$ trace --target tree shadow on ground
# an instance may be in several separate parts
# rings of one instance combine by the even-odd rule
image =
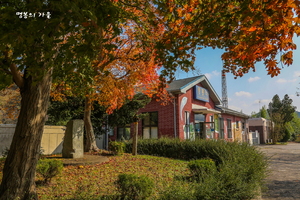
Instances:
[[[267,183],[268,190],[263,193],[262,198],[283,199],[287,198],[291,199],[292,198],[296,199],[300,199],[300,189],[299,191],[300,185],[300,180],[285,181],[281,181],[275,180],[276,181],[271,181]]]

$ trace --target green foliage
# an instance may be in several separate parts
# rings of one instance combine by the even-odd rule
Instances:
[[[263,186],[267,171],[267,160],[263,153],[257,150],[256,148],[245,143],[218,141],[207,140],[185,141],[174,139],[162,138],[164,139],[152,140],[139,140],[138,145],[138,154],[147,154],[186,160],[205,159],[207,161],[192,161],[190,167],[194,170],[191,174],[196,174],[196,170],[198,167],[200,173],[204,174],[204,171],[213,171],[213,161],[216,165],[216,173],[206,173],[205,178],[202,178],[195,190],[196,199],[250,199],[256,196],[259,189]],[[131,146],[129,143],[126,149],[126,151],[130,150]],[[206,166],[200,170],[200,165]],[[186,181],[190,179],[182,179]]]
[[[121,155],[123,154],[125,150],[125,145],[126,147],[125,143],[116,141],[113,141],[109,142],[109,149],[113,152],[115,152],[113,153],[117,155]]]
[[[294,142],[295,141],[297,137],[300,133],[300,119],[296,111],[294,114],[294,116],[292,120],[289,124],[289,129],[291,133],[291,138]]]
[[[171,182],[169,187],[168,187],[162,192],[161,193],[158,199],[161,200],[196,200],[195,191],[195,184],[187,182],[181,181],[174,181],[172,182]]]
[[[293,100],[288,97],[287,93],[281,101],[279,97],[276,93],[272,99],[273,100],[269,104],[268,110],[267,110],[271,120],[274,122],[275,126],[271,133],[271,136],[274,144],[279,141],[286,135],[285,141],[287,138],[289,139],[288,135],[290,134],[285,131],[286,127],[286,124],[292,121],[293,120],[296,107],[292,105]]]
[[[121,194],[121,198],[123,199],[134,200],[143,200],[147,198],[152,194],[154,185],[153,181],[146,176],[139,176],[132,174],[120,174],[116,183],[117,184]]]
[[[83,119],[84,106],[84,102],[82,98],[76,97],[66,97],[66,101],[54,101],[53,98],[50,98],[50,104],[48,110],[48,119],[46,123],[48,125],[62,125],[66,126],[67,122],[73,119]]]
[[[291,133],[288,127],[287,128],[287,124],[284,128],[284,132],[283,137],[281,140],[281,142],[285,142],[289,141],[289,140],[291,137]]]
[[[38,162],[36,170],[44,179],[44,183],[50,183],[52,178],[56,176],[61,173],[62,169],[63,169],[63,165],[62,161],[51,159],[40,159]]]
[[[102,126],[107,124],[111,127],[122,127],[135,121],[135,117],[141,118],[144,117],[144,114],[137,115],[138,110],[143,107],[150,102],[151,99],[147,96],[142,94],[136,94],[133,99],[127,99],[121,108],[114,110],[113,114],[107,115],[106,112],[106,108],[100,105],[96,102],[94,102],[91,117],[92,123],[94,126],[94,132],[96,135],[100,135],[104,133]],[[50,99],[50,105],[48,109],[48,114],[49,118],[46,124],[51,125],[66,125],[67,122],[72,119],[83,119],[84,107],[84,99],[80,97],[71,97],[67,96],[65,101],[53,101],[53,98]]]
[[[136,118],[141,118],[145,116],[143,114],[139,114],[137,115],[138,110],[146,106],[151,100],[151,98],[141,93],[139,93],[135,95],[133,99],[129,99],[125,101],[124,105],[120,108],[115,110],[109,117],[109,122],[110,126],[115,127],[123,127],[128,124],[132,123],[136,121]]]
[[[267,119],[269,119],[270,118],[268,114],[266,106],[264,105],[260,110],[260,117]]]
[[[216,171],[216,166],[214,161],[210,159],[202,159],[198,160],[193,160],[188,163],[188,168],[190,169],[192,176],[194,180],[201,181],[205,179],[208,175],[214,176],[214,175]]]

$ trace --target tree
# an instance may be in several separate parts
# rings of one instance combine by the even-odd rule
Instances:
[[[285,134],[289,135],[288,127],[287,126],[289,122],[293,119],[296,107],[292,105],[292,99],[290,99],[287,93],[281,101],[279,97],[276,93],[272,99],[272,102],[269,103],[268,113],[271,119],[275,124],[274,129],[271,134],[272,136],[273,143],[275,143],[281,139],[285,136]],[[285,140],[287,140],[290,138],[286,135]]]
[[[70,0],[63,1],[41,0],[24,1],[18,0],[11,0],[6,2],[0,1],[0,16],[1,20],[0,29],[0,81],[1,88],[8,86],[13,80],[19,88],[22,97],[20,113],[13,140],[4,166],[3,177],[0,188],[0,199],[23,199],[36,198],[34,178],[41,138],[46,117],[52,79],[63,81],[66,74],[72,74],[77,81],[78,89],[86,85],[92,84],[95,74],[107,72],[103,69],[95,70],[92,62],[103,62],[102,52],[109,52],[113,49],[118,50],[118,44],[112,45],[106,43],[107,39],[103,37],[103,30],[108,31],[111,40],[122,33],[122,23],[134,23],[138,24],[133,34],[143,47],[143,51],[136,55],[136,59],[147,57],[153,47],[155,56],[153,62],[158,65],[163,66],[160,79],[164,82],[173,78],[175,70],[179,68],[186,71],[193,68],[196,49],[205,47],[222,48],[226,51],[223,55],[225,70],[239,76],[254,68],[254,64],[259,61],[265,61],[268,72],[271,76],[277,76],[281,69],[277,65],[276,55],[281,52],[280,61],[289,66],[292,62],[292,51],[297,47],[293,42],[294,34],[299,35],[298,17],[299,13],[299,1],[293,0],[280,2],[273,0],[263,2],[250,0],[240,1],[232,0],[226,1],[212,0],[208,1],[136,0],[123,1],[119,0],[104,0],[98,1]],[[20,11],[35,13],[42,12],[51,14],[51,18],[43,17],[19,18]],[[159,37],[152,37],[150,30],[164,30]]]
[[[269,116],[268,115],[266,106],[264,105],[260,110],[260,115],[262,118],[269,119]]]
[[[296,111],[294,114],[294,116],[291,122],[289,122],[290,126],[289,124],[291,135],[292,133],[292,139],[295,140],[296,140],[300,133],[300,119]]]
[[[36,167],[40,146],[48,105],[52,77],[62,77],[65,73],[70,72],[75,68],[78,75],[87,74],[93,72],[87,61],[95,58],[95,54],[94,50],[98,48],[97,44],[101,39],[98,34],[90,34],[99,32],[99,27],[107,29],[113,28],[117,29],[118,20],[117,15],[123,12],[116,7],[112,2],[106,0],[98,2],[72,1],[57,2],[55,1],[21,1],[14,0],[6,2],[1,2],[0,9],[1,9],[0,40],[0,78],[2,88],[10,84],[13,80],[20,89],[21,99],[21,108],[12,143],[5,164],[3,171],[3,176],[0,188],[0,199],[37,199],[34,180]],[[46,17],[19,18],[16,13],[22,11],[36,13],[38,16],[38,12],[45,13],[49,12],[52,15],[50,19]],[[80,25],[94,18],[99,19],[95,22],[95,26],[91,26],[84,28]],[[80,39],[86,41],[85,44],[78,42]]]

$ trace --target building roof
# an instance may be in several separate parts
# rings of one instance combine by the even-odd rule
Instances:
[[[199,83],[201,83],[202,86],[209,91],[209,94],[213,101],[214,101],[215,105],[221,105],[222,103],[221,99],[219,97],[212,86],[204,74],[200,76],[192,77],[184,79],[175,80],[168,85],[167,90],[167,91],[172,93],[175,94],[182,94],[186,93],[187,90],[193,87]]]
[[[246,119],[250,118],[250,116],[246,114],[242,113],[244,112],[239,112],[231,109],[220,106],[217,106],[216,108],[221,110],[221,113],[229,114],[232,115],[244,118],[248,118]]]

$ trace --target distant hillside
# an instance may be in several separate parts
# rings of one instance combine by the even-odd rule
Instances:
[[[300,112],[298,111],[296,111],[297,114],[300,119]]]

